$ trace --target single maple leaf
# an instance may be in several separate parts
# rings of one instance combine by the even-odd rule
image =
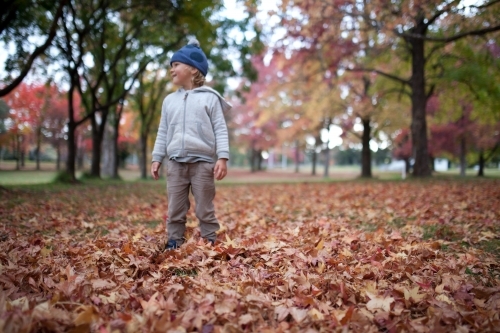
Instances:
[[[418,294],[419,288],[417,285],[415,288],[409,290],[405,288],[404,289],[404,297],[406,301],[413,301],[414,303],[418,303],[423,300],[426,296],[426,294]]]
[[[312,308],[308,313],[310,317],[314,320],[324,320],[324,316],[321,312],[314,308]]]
[[[366,305],[367,309],[371,311],[371,312],[375,312],[378,310],[382,310],[386,312],[390,311],[391,304],[395,301],[395,299],[391,297],[380,297],[371,293],[367,291],[366,293],[370,300]]]
[[[300,309],[295,307],[291,307],[293,308],[290,308],[290,313],[293,318],[297,323],[301,323],[307,316],[308,311],[304,309]]]
[[[228,248],[230,246],[234,248],[237,248],[238,247],[234,240],[232,240],[226,233],[225,238],[226,236],[226,241],[221,243],[225,244]]]
[[[109,289],[116,287],[116,283],[113,282],[113,281],[102,279],[95,279],[91,281],[92,286],[94,290],[98,290]]]

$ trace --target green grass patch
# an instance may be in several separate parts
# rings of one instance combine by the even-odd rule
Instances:
[[[388,225],[397,229],[400,229],[407,225],[407,223],[405,219],[401,217],[396,217],[392,219],[393,220],[389,222]]]
[[[468,266],[465,270],[465,272],[467,275],[474,276],[474,277],[478,276],[478,274],[473,272]]]
[[[456,236],[454,232],[448,226],[444,225],[445,226],[429,225],[425,225],[421,228],[423,228],[423,234],[422,238],[425,240],[436,239],[441,239],[445,240],[452,241],[456,240]]]
[[[358,228],[366,232],[374,232],[380,227],[376,224],[367,222],[364,222],[360,224],[359,223]]]
[[[485,251],[494,255],[498,258],[500,258],[500,240],[498,239],[491,239],[493,240],[483,241],[479,244],[479,247]]]
[[[197,272],[196,269],[182,269],[176,268],[172,270],[172,274],[178,276],[188,276],[192,277],[197,276]]]
[[[142,225],[146,227],[147,228],[151,229],[155,229],[158,225],[162,223],[162,221],[158,220],[153,220],[151,221],[134,221],[133,224],[137,226]]]

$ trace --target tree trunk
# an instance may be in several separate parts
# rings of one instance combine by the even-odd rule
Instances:
[[[59,171],[60,171],[61,157],[61,152],[59,139],[56,143],[56,170]]]
[[[410,159],[408,158],[404,158],[405,166],[405,170],[406,174],[409,174],[410,172]]]
[[[121,118],[123,111],[124,102],[122,99],[116,108],[114,115],[115,115],[114,124],[113,122],[114,128],[113,146],[114,156],[113,163],[112,178],[116,179],[120,179],[118,171],[121,160],[119,154],[119,146],[118,142],[119,138],[119,130]],[[122,167],[125,168],[125,161],[123,161]]]
[[[83,170],[84,168],[85,151],[83,139],[81,134],[79,134],[77,138],[77,142],[76,159],[76,165],[78,170]]]
[[[312,175],[315,176],[316,174],[317,157],[316,149],[314,148],[312,152]]]
[[[257,169],[258,171],[262,171],[263,170],[262,165],[263,159],[262,154],[262,150],[258,150],[257,153]]]
[[[463,134],[460,140],[460,175],[461,177],[465,177],[466,175],[466,166],[467,168],[466,161],[466,141],[465,134]]]
[[[141,173],[141,179],[147,179],[147,172],[148,172],[147,168],[148,164],[147,157],[147,141],[148,137],[147,133],[141,133],[140,136],[140,161],[139,161]]]
[[[479,153],[479,158],[478,165],[479,167],[477,176],[480,177],[484,177],[484,173],[485,161],[484,152],[482,149]]]
[[[411,45],[412,53],[412,72],[411,83],[412,91],[411,95],[412,109],[412,122],[411,127],[412,141],[414,146],[415,158],[413,173],[415,177],[426,177],[431,176],[431,170],[429,164],[429,159],[426,116],[426,101],[427,103],[425,76],[425,68],[424,39],[410,38],[409,41]],[[415,28],[414,32],[423,35],[425,34],[425,25],[423,19]]]
[[[252,141],[250,155],[250,160],[251,172],[254,172],[258,170],[257,159],[257,150],[255,149],[255,145]]]
[[[25,137],[21,136],[20,154],[20,165],[23,169],[25,166],[25,153],[24,142],[24,138]]]
[[[300,156],[299,145],[299,140],[296,140],[295,143],[295,173],[299,173],[299,160]]]
[[[101,147],[101,168],[100,172],[101,176],[111,178],[113,174],[114,156],[113,146],[113,142],[114,134],[113,135],[114,127],[110,124],[112,121],[111,116],[107,123],[105,126]]]
[[[325,150],[325,158],[324,173],[324,177],[327,178],[329,177],[329,173],[330,155],[330,150],[327,145],[327,148]]]
[[[74,120],[74,116],[73,93],[75,88],[74,77],[72,77],[70,89],[68,91],[68,125],[67,123],[68,130],[67,134],[68,138],[67,143],[67,151],[66,172],[68,177],[71,182],[76,182],[75,164],[77,147],[75,138],[76,132],[76,124]]]
[[[101,159],[102,145],[104,136],[104,132],[106,123],[107,111],[103,111],[101,114],[101,120],[99,124],[96,118],[97,114],[95,112],[91,118],[92,130],[92,158],[90,174],[92,177],[101,178]]]
[[[113,163],[112,178],[115,179],[119,179],[119,174],[118,172],[120,160],[119,155],[119,149],[118,144],[119,132],[120,116],[116,118],[114,124],[113,142],[112,140],[113,149],[112,150],[114,154],[113,159]]]
[[[68,123],[68,132],[67,149],[68,151],[66,165],[66,171],[70,178],[71,182],[76,182],[76,164],[75,166],[77,149],[76,140],[76,124],[70,120]]]
[[[371,152],[370,147],[371,133],[371,129],[370,118],[366,119],[362,119],[363,128],[362,143],[362,172],[361,177],[366,178],[372,178],[371,163]]]

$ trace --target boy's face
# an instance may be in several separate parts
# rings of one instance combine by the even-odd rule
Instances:
[[[177,62],[173,62],[170,72],[172,77],[172,81],[175,85],[180,86],[186,89],[192,89],[192,76],[196,73],[196,69],[190,66],[183,63]]]

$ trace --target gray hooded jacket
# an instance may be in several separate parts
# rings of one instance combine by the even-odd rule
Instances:
[[[200,158],[207,161],[213,161],[217,158],[229,159],[228,131],[223,114],[233,107],[216,91],[209,87],[204,86],[188,91],[181,89],[168,95],[163,101],[161,118],[152,155],[152,162],[162,162],[165,156],[171,159],[187,160]]]

